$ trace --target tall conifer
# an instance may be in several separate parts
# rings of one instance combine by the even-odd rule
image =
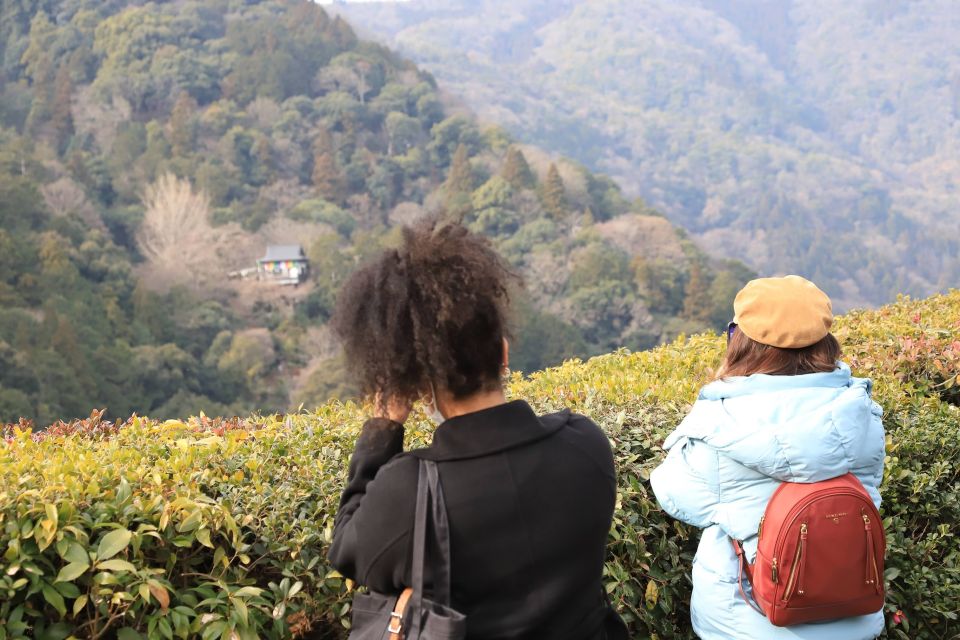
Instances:
[[[338,202],[345,198],[345,181],[342,171],[336,158],[333,138],[326,129],[321,129],[314,141],[314,164],[312,174],[312,182],[319,195],[331,201]]]
[[[690,266],[689,279],[686,284],[684,294],[683,316],[689,320],[700,321],[706,321],[710,316],[713,306],[713,302],[710,295],[709,281],[699,261],[694,260]]]
[[[445,188],[448,195],[459,193],[470,193],[473,189],[473,177],[468,155],[468,150],[464,144],[460,144],[453,155],[447,179],[445,183]]]
[[[568,205],[565,188],[564,184],[555,163],[551,163],[542,190],[541,199],[544,207],[549,216],[555,220],[561,220],[566,217],[568,210]]]
[[[507,152],[503,167],[500,175],[516,189],[532,188],[535,182],[533,174],[522,152],[515,147],[511,147]]]
[[[62,149],[74,131],[74,127],[72,115],[72,102],[73,84],[68,66],[65,64],[60,67],[54,80],[53,93],[53,101],[51,113],[51,122],[54,132],[57,146]]]
[[[319,195],[328,200],[338,202],[343,199],[343,179],[339,168],[331,153],[323,153],[315,156],[312,177],[312,182]]]

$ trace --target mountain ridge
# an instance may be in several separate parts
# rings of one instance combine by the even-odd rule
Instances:
[[[960,16],[947,1],[863,0],[833,7],[811,0],[760,3],[725,0],[633,3],[622,0],[564,2],[481,0],[468,17],[450,17],[468,3],[416,0],[402,5],[336,7],[363,29],[415,59],[488,121],[499,123],[521,139],[569,156],[615,177],[629,194],[639,195],[686,229],[715,255],[736,257],[764,273],[799,272],[823,284],[841,309],[885,302],[899,292],[924,295],[960,282],[960,216],[955,195],[960,187],[960,82],[958,54],[947,45],[960,35]],[[521,58],[497,57],[518,32],[525,43]]]

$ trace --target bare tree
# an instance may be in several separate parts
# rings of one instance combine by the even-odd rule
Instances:
[[[72,104],[71,114],[76,132],[82,136],[87,135],[92,136],[100,150],[107,154],[111,151],[121,124],[130,121],[132,116],[132,107],[126,100],[118,95],[114,94],[110,102],[104,102],[92,87],[87,87],[78,91]]]
[[[74,181],[67,177],[62,177],[55,181],[42,185],[40,191],[47,207],[54,216],[63,217],[73,214],[77,216],[91,228],[105,230],[106,228],[98,212],[88,200],[82,187]]]
[[[148,262],[148,268],[144,274],[154,287],[166,288],[176,283],[188,283],[201,286],[217,272],[218,263],[217,246],[220,236],[209,222],[210,202],[208,196],[202,191],[196,193],[189,181],[168,173],[146,188],[142,198],[145,208],[144,218],[137,236],[137,241],[141,252]]]

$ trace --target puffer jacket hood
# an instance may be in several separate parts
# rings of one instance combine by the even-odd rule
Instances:
[[[690,413],[664,443],[669,456],[651,475],[651,484],[663,509],[677,518],[704,529],[694,568],[694,597],[691,610],[695,629],[701,638],[805,638],[849,640],[873,638],[882,630],[882,613],[831,623],[790,627],[790,633],[771,625],[742,601],[735,586],[738,566],[727,536],[742,540],[751,561],[756,551],[756,530],[769,498],[781,482],[818,482],[851,472],[858,477],[879,507],[885,444],[880,407],[870,399],[871,381],[853,376],[848,366],[840,362],[833,372],[791,376],[756,375],[716,381],[704,387]]]
[[[703,388],[691,412],[681,424],[665,441],[664,448],[668,450],[685,438],[699,439],[734,462],[781,482],[817,482],[852,472],[859,477],[879,507],[880,501],[878,487],[881,482],[884,447],[882,428],[871,419],[882,415],[880,407],[871,400],[872,380],[852,376],[850,368],[843,362],[833,372],[793,376],[756,375],[716,381]]]

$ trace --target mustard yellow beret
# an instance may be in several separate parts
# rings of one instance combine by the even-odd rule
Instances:
[[[809,280],[795,275],[782,277],[756,279],[747,283],[734,300],[734,321],[745,335],[759,343],[781,348],[803,348],[814,344],[828,335],[833,319],[832,304],[828,296]]]

